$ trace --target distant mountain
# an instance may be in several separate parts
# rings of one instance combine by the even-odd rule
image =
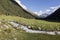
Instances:
[[[13,0],[0,0],[0,15],[9,15],[14,16],[12,15],[17,16],[27,18],[37,18],[33,15],[31,14],[33,13],[30,13],[22,8],[18,3]]]
[[[59,6],[52,9],[51,7],[49,10],[43,11],[43,12],[40,16],[40,18],[46,18],[47,17],[56,11],[59,7]]]
[[[60,8],[58,8],[55,12],[43,19],[48,20],[59,21],[60,21]]]
[[[40,18],[45,18],[50,14],[45,13],[43,14],[42,15],[41,13]]]

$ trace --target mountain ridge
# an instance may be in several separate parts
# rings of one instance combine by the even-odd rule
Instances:
[[[25,10],[13,0],[4,0],[6,1],[2,0],[0,2],[0,15],[9,15],[13,16],[13,15],[26,18],[30,18],[35,19],[36,17],[30,13]]]
[[[45,18],[41,18],[41,19],[49,21],[60,21],[60,6],[57,10]]]

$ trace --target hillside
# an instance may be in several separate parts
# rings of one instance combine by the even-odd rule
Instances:
[[[0,40],[60,40],[60,23],[59,22],[50,22],[50,21],[41,20],[40,19],[38,20],[38,19],[35,19],[37,15],[35,16],[35,14],[31,14],[32,12],[30,14],[30,11],[29,12],[25,10],[19,5],[15,1],[12,0],[0,0]],[[40,32],[43,31],[43,33],[34,33],[35,30]],[[33,33],[31,33],[33,29]],[[11,22],[14,22],[14,23],[11,23]],[[48,34],[48,33],[51,33],[51,34]],[[29,30],[26,29],[28,28]],[[30,33],[29,30],[31,31]],[[59,14],[59,11],[58,11]],[[53,17],[54,15],[52,16]],[[60,17],[60,16],[57,16]],[[21,27],[24,27],[24,28]],[[45,35],[44,32],[45,32]],[[51,32],[54,32],[54,33]],[[58,14],[58,15],[60,15]],[[23,29],[25,29],[23,30]],[[54,34],[55,33],[55,35]],[[59,10],[60,10],[60,9]],[[54,13],[55,14],[55,13]],[[26,31],[27,30],[27,31]],[[27,31],[28,31],[28,32]],[[53,34],[53,35],[52,35]]]
[[[57,9],[57,10],[50,15],[43,19],[50,21],[56,21],[60,22],[60,8]]]
[[[17,28],[14,28],[13,25],[10,24],[8,22],[10,21],[15,21],[16,23],[20,23],[24,25],[30,25],[33,26],[34,29],[40,26],[39,25],[41,26],[42,30],[51,30],[51,29],[56,30],[60,28],[59,25],[60,23],[55,23],[55,22],[46,22],[46,21],[42,21],[42,20],[35,20],[35,19],[25,19],[25,18],[22,18],[17,16],[5,16],[4,14],[3,16],[0,16],[0,40],[57,40],[57,39],[60,40],[60,35],[49,35],[48,34],[46,35],[46,34],[39,34],[39,33],[28,33],[23,30],[22,29],[18,28],[18,25]],[[24,22],[25,24],[23,24]],[[39,24],[39,23],[41,23]],[[56,29],[56,28],[58,28]],[[18,18],[18,19],[17,18]],[[41,24],[41,25],[40,24]],[[57,25],[57,26],[56,25]]]
[[[2,27],[0,27],[0,40],[57,40],[58,39],[59,40],[60,39],[60,36],[58,35],[53,36],[53,35],[45,35],[45,34],[34,34],[34,33],[31,34],[31,33],[27,33],[25,32],[20,29],[20,30],[14,28],[11,25],[6,22],[2,22],[0,23],[0,26],[3,26],[3,28]],[[5,27],[5,26],[3,26],[3,25],[6,25],[8,28]],[[2,23],[3,25],[1,25]]]
[[[1,14],[6,15],[13,15],[26,18],[35,18],[35,16],[34,16],[30,13],[26,11],[14,1],[12,0],[0,0],[0,15],[3,15]]]

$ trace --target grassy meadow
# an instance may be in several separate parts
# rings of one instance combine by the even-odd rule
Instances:
[[[36,33],[38,34],[34,33],[27,33],[24,31],[20,29],[19,30],[14,28],[14,27],[7,22],[8,18],[11,20],[14,19],[17,19],[15,21],[17,21],[25,18],[22,18],[18,17],[18,20],[17,17],[13,16],[4,16],[4,17],[0,16],[0,19],[4,19],[5,18],[5,21],[0,23],[0,40],[60,40],[60,35],[52,35],[40,34]],[[9,26],[8,27],[8,28],[4,26],[5,25]],[[12,18],[11,19],[11,17],[12,17]],[[27,19],[26,18],[26,20],[27,20]],[[31,18],[31,20],[32,20],[32,19]]]
[[[42,20],[32,19],[28,19],[16,16],[12,16],[0,15],[0,19],[3,19],[9,21],[15,21],[24,25],[31,26],[33,30],[34,28],[36,30],[37,29],[38,30],[40,26],[41,30],[45,30],[50,31],[50,30],[54,31],[55,30],[59,31],[60,29],[60,23],[58,22],[50,22]]]

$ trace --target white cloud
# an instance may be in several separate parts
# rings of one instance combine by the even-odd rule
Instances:
[[[13,0],[16,1],[22,8],[27,9],[27,7],[26,6],[22,4],[20,0]]]
[[[49,7],[52,9],[56,9],[60,7],[60,5],[53,7]]]
[[[39,16],[41,15],[41,16],[44,16],[47,17],[47,15],[46,16],[44,14],[47,14],[49,15],[55,11],[60,7],[60,5],[54,7],[50,7],[50,8],[44,11],[40,10],[39,12],[32,12]],[[26,11],[29,11],[25,5],[23,5],[20,0],[15,0],[22,8],[25,9]],[[42,15],[43,14],[43,15]]]
[[[45,10],[48,12],[51,10],[49,9]]]
[[[37,15],[39,16],[44,13],[43,12],[43,11],[40,10],[39,12],[33,12]]]
[[[35,12],[35,14],[37,14],[39,16],[43,17],[43,16],[47,17],[49,15],[54,12],[60,7],[60,5],[54,7],[51,7],[48,9],[44,11],[42,11],[40,10],[39,12]],[[46,14],[44,15],[44,14]],[[46,15],[46,16],[45,16]]]
[[[45,13],[47,13],[51,10],[49,9],[48,9],[44,11],[40,10],[39,12],[33,12],[39,16]]]
[[[53,10],[53,12],[59,8],[60,6],[59,4],[58,6],[52,7],[49,8],[52,10]]]

